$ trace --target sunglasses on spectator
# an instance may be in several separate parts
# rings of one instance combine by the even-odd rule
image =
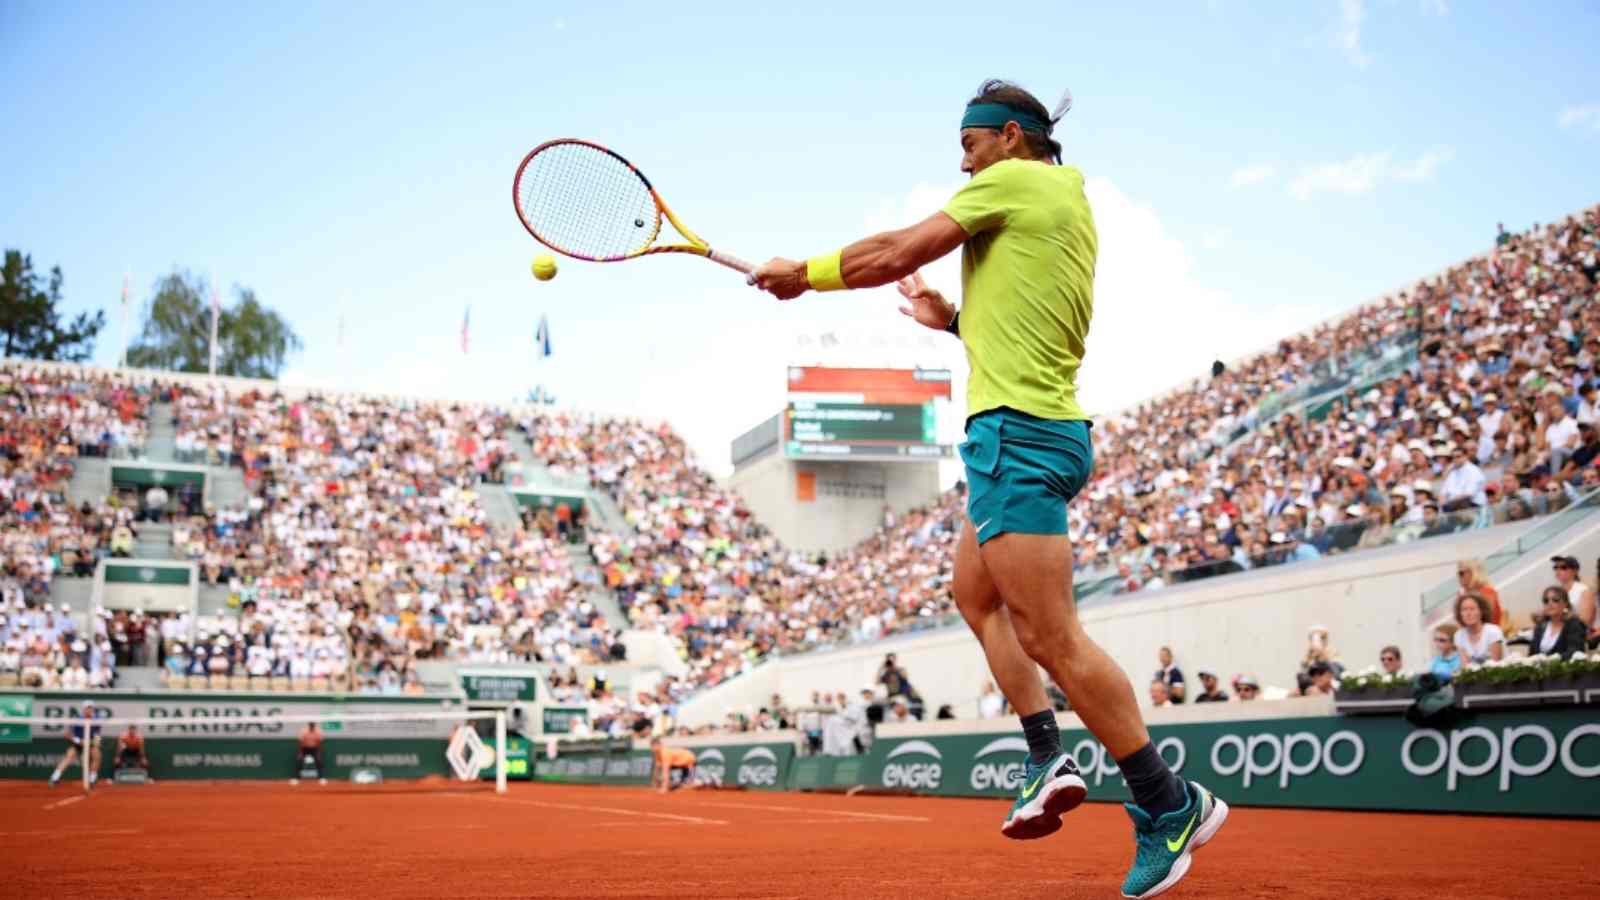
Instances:
[[[1433,640],[1434,643],[1439,644],[1447,644],[1451,643],[1450,639],[1445,637],[1435,637]]]
[[[1396,656],[1391,655],[1384,655],[1379,658],[1383,662],[1391,662],[1398,661]]]

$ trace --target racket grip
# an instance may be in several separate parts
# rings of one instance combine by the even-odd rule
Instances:
[[[747,275],[755,271],[755,266],[737,257],[714,250],[708,249],[706,255],[710,260]]]

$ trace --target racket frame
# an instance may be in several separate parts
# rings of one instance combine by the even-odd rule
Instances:
[[[519,220],[532,237],[550,249],[565,256],[592,262],[615,262],[661,253],[686,253],[704,257],[714,262],[748,275],[755,267],[738,257],[714,250],[693,231],[683,224],[666,204],[645,174],[624,157],[609,148],[594,142],[575,138],[560,138],[541,143],[528,153],[519,165],[512,186],[513,207]],[[521,206],[520,187],[523,176],[532,160],[541,152],[558,145],[578,145],[603,152],[627,167],[646,187],[657,209],[653,233],[644,248],[625,254],[606,257],[591,257],[558,247],[543,238],[529,221]],[[685,243],[653,246],[660,233],[663,216],[684,239]]]

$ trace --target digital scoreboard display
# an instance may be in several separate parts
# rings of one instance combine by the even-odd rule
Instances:
[[[937,442],[940,409],[951,400],[951,372],[946,369],[860,369],[817,367],[791,367],[788,372],[788,401],[782,423],[784,453],[791,458],[812,459],[868,458],[908,460],[951,457],[951,449]]]

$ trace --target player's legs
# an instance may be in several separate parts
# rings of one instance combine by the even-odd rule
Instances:
[[[72,765],[78,758],[78,751],[76,745],[69,745],[62,758],[58,763],[48,781],[51,787],[58,783],[66,769]]]
[[[98,739],[90,742],[86,755],[87,763],[89,770],[89,782],[92,784],[98,781],[101,758],[101,750]]]
[[[1050,707],[1036,664],[1020,645],[1009,614],[979,552],[975,531],[970,521],[964,525],[955,556],[953,582],[954,599],[962,615],[981,645],[996,683],[1017,714],[1027,716]]]
[[[1120,667],[1085,633],[1072,599],[1072,550],[1066,534],[1004,533],[984,542],[979,553],[1009,612],[1009,621],[1023,652],[1046,670],[1067,695],[1073,710],[1113,757],[1120,760],[1151,742],[1129,680]]]

